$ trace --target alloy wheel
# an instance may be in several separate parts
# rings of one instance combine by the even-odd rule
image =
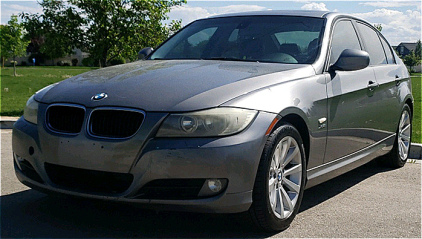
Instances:
[[[409,112],[406,110],[402,112],[401,119],[400,119],[398,140],[397,140],[400,159],[403,161],[407,159],[408,154],[410,147],[410,146],[411,124]]]
[[[277,145],[272,156],[268,179],[269,201],[273,212],[277,217],[281,219],[289,217],[293,212],[299,196],[302,182],[302,160],[299,145],[293,137],[285,136]]]

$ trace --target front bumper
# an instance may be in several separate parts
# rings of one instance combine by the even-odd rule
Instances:
[[[30,187],[45,192],[55,192],[84,197],[118,201],[143,204],[151,208],[159,207],[160,209],[223,213],[234,213],[248,210],[252,202],[252,191],[259,162],[267,137],[265,133],[268,127],[276,115],[264,112],[260,112],[250,127],[238,134],[231,136],[219,138],[184,139],[180,138],[153,138],[165,114],[159,113],[151,113],[147,115],[141,128],[134,137],[124,140],[112,140],[93,138],[83,132],[76,136],[61,135],[51,132],[41,123],[34,125],[21,118],[16,122],[13,131],[13,147],[16,175],[21,182]],[[145,185],[155,180],[190,179],[227,179],[227,186],[223,192],[215,196],[198,198],[179,199],[153,198],[137,197]],[[101,192],[69,187],[58,183],[52,179],[52,175],[46,169],[46,165],[54,165],[83,170],[88,170],[118,174],[131,175],[132,179],[128,187],[121,191],[115,192]],[[22,160],[26,161],[39,177],[37,180],[18,165]],[[78,181],[85,174],[73,175]],[[39,122],[44,122],[39,116]]]

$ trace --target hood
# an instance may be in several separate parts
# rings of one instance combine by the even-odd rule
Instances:
[[[183,111],[190,111],[209,108],[218,106],[232,99],[249,92],[295,78],[300,78],[316,74],[311,65],[282,64],[276,63],[242,62],[195,60],[146,60],[132,63],[95,70],[65,80],[54,86],[44,94],[35,98],[39,101],[45,103],[70,103],[83,105],[87,107],[110,106],[121,106],[141,109],[147,111],[164,111],[168,112]],[[98,101],[90,100],[93,96],[100,93],[106,93],[108,97]]]

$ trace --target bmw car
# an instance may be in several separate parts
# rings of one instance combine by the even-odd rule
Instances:
[[[315,11],[262,11],[222,15],[194,21],[183,28],[155,49],[147,48],[141,52],[145,59],[127,64],[94,70],[45,87],[29,98],[22,117],[15,123],[13,131],[13,153],[16,176],[24,184],[39,191],[138,204],[151,208],[211,213],[238,213],[252,220],[259,228],[269,231],[286,230],[298,212],[305,189],[340,175],[374,159],[393,167],[402,167],[406,162],[410,148],[413,101],[409,73],[384,36],[369,23],[359,18],[339,13]]]

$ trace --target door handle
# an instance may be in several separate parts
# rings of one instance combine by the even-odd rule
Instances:
[[[379,87],[379,83],[373,81],[369,81],[368,86],[367,86],[370,91],[375,91],[373,90],[377,87]]]

